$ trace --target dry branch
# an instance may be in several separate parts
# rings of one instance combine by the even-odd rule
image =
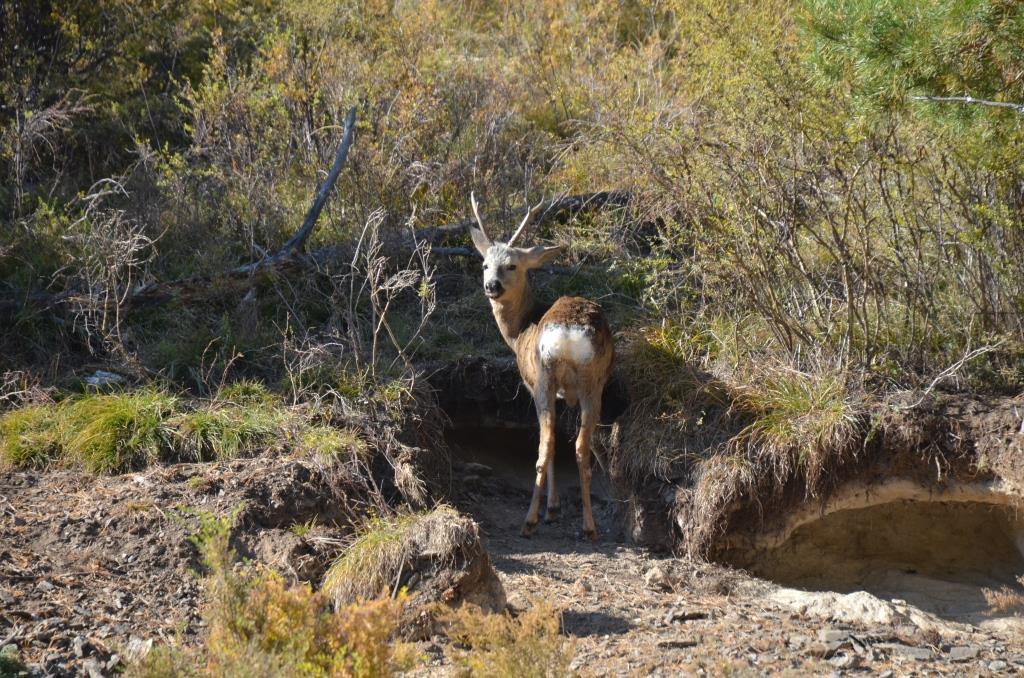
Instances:
[[[286,255],[294,251],[302,250],[315,225],[331,189],[335,183],[345,163],[351,143],[355,121],[356,109],[354,105],[349,111],[345,119],[343,138],[336,155],[334,164],[304,220],[303,224],[300,228],[285,244],[280,254]]]
[[[989,107],[1006,108],[1014,110],[1020,114],[1024,114],[1024,104],[979,99],[969,96],[913,96],[912,99],[918,101],[924,101],[940,103],[960,103],[985,106]]]

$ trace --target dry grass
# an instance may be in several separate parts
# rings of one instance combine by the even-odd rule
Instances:
[[[803,371],[790,367],[783,357],[770,351],[760,324],[737,325],[719,320],[685,325],[664,323],[630,335],[625,345],[619,369],[631,388],[631,406],[613,433],[612,473],[617,482],[635,490],[653,478],[680,483],[686,486],[677,505],[678,517],[690,549],[701,553],[721,530],[728,513],[745,500],[765,501],[777,496],[795,479],[803,484],[808,497],[817,494],[831,472],[853,458],[864,431],[865,409],[861,398],[844,377],[824,365]]]
[[[450,613],[446,619],[448,623],[447,634],[457,645],[447,650],[454,664],[462,668],[466,675],[508,678],[551,678],[573,675],[569,668],[573,655],[573,642],[561,634],[561,611],[551,604],[534,600],[529,608],[516,617],[506,614],[488,614],[476,607],[467,605]]]
[[[203,616],[209,630],[203,646],[196,653],[163,648],[150,653],[142,662],[128,671],[128,675],[149,678],[184,675],[245,677],[254,676],[345,676],[373,678],[388,676],[408,663],[411,656],[404,646],[391,640],[404,599],[387,599],[350,604],[334,610],[328,597],[304,584],[289,587],[279,575],[256,568],[237,566],[235,553],[229,548],[230,520],[199,513],[201,528],[194,540],[200,548],[208,573],[204,581],[207,599]]]
[[[414,557],[429,557],[443,563],[453,559],[458,549],[474,536],[475,526],[473,522],[448,506],[440,506],[428,512],[373,518],[368,522],[325,575],[323,590],[342,603],[396,592],[403,568]]]
[[[1017,576],[1019,587],[1003,586],[998,589],[983,588],[982,592],[989,607],[993,613],[1004,614],[1012,612],[1018,613],[1024,609],[1024,588],[1024,576]]]

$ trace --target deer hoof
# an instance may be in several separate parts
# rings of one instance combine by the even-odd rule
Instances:
[[[546,513],[544,519],[544,523],[552,523],[558,520],[560,512],[560,506],[547,506]]]
[[[593,543],[597,542],[598,538],[596,530],[592,529],[584,529],[583,532],[584,537]]]
[[[537,525],[536,521],[531,522],[525,522],[520,533],[522,537],[530,537],[533,533]]]

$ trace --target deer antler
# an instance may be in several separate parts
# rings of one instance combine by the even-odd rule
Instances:
[[[472,210],[476,220],[479,227],[482,232],[486,233],[483,224],[482,220],[479,213],[477,203],[475,199],[475,193],[471,191],[471,202]]]
[[[536,205],[530,208],[517,229],[508,241],[507,245],[511,247],[515,241],[522,233],[527,225],[531,222],[537,211],[543,204],[543,197]]]

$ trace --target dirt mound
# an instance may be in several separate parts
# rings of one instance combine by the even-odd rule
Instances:
[[[240,508],[232,538],[241,555],[263,561],[292,577],[316,580],[324,571],[338,547],[338,540],[352,531],[348,517],[337,498],[340,491],[357,496],[359,488],[339,483],[324,467],[304,460],[268,457],[214,464],[183,464],[114,477],[88,475],[78,471],[0,472],[0,607],[0,636],[19,647],[23,660],[49,675],[82,675],[86,663],[112,670],[128,654],[151,641],[169,641],[180,635],[187,643],[200,632],[199,553],[189,538],[196,530],[198,510],[225,516]]]

